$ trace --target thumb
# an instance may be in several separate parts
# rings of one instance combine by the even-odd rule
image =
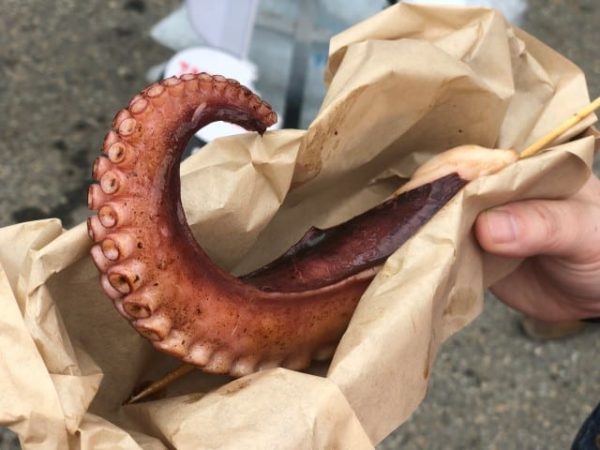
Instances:
[[[502,256],[515,257],[526,257],[538,255],[552,255],[564,257],[572,256],[579,258],[586,253],[585,248],[586,230],[589,226],[584,219],[587,214],[581,214],[580,207],[576,202],[568,200],[527,200],[506,205],[486,211],[479,216],[475,224],[475,232],[480,245],[488,252]]]

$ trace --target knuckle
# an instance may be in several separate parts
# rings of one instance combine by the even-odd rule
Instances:
[[[568,212],[563,210],[558,204],[549,205],[541,202],[535,205],[533,209],[539,229],[533,232],[538,233],[541,248],[546,249],[551,252],[560,250],[572,240],[573,234],[576,230],[575,223],[570,226],[567,224],[569,217]]]

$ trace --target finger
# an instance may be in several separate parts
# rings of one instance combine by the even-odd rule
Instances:
[[[549,255],[582,258],[589,253],[587,247],[592,243],[590,239],[599,241],[595,244],[600,245],[600,237],[597,225],[600,217],[585,210],[580,201],[568,200],[529,200],[505,205],[482,213],[478,218],[475,225],[476,236],[481,246],[488,252],[502,256],[515,257],[527,257],[537,255]]]
[[[523,313],[527,316],[547,322],[567,321],[600,316],[600,302],[576,296],[568,288],[566,292],[550,277],[546,276],[540,268],[538,259],[526,259],[516,270],[494,284],[490,289],[493,294],[507,305]]]
[[[562,321],[582,318],[582,313],[567,300],[562,292],[558,291],[549,283],[544,280],[539,280],[537,271],[530,260],[525,260],[518,269],[493,285],[490,290],[498,298],[504,303],[527,316],[548,322]]]

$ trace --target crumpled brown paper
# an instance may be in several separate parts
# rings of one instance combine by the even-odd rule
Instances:
[[[238,379],[195,374],[169,388],[168,398],[129,406],[120,406],[134,388],[178,365],[176,361],[153,350],[121,318],[99,288],[98,275],[88,255],[90,244],[83,224],[65,232],[57,219],[25,223],[0,229],[0,423],[18,432],[23,448],[115,449],[212,448],[370,449],[406,419],[424,397],[434,357],[443,341],[478,316],[484,289],[519,263],[481,253],[470,231],[475,217],[483,209],[517,199],[536,197],[558,198],[574,193],[588,176],[593,152],[593,137],[574,138],[593,122],[591,118],[567,134],[552,151],[514,164],[498,174],[473,181],[389,259],[364,295],[330,365],[313,367],[308,374],[278,368]],[[248,135],[218,140],[182,165],[182,194],[187,216],[198,240],[218,263],[239,274],[279,255],[312,225],[323,227],[338,223],[384,200],[422,161],[445,149],[465,143],[522,149],[589,101],[584,78],[577,66],[507,22],[492,10],[420,7],[400,4],[342,33],[332,40],[326,78],[329,88],[319,115],[307,130],[286,130],[267,133],[264,138]]]

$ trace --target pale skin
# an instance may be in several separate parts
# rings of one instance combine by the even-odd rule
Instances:
[[[512,203],[491,209],[479,215],[474,230],[479,243],[486,252],[502,256],[525,258],[517,269],[491,287],[491,291],[506,304],[532,318],[549,322],[555,322],[600,317],[600,181],[596,175],[591,175],[582,188],[570,198],[559,200],[530,200]]]

